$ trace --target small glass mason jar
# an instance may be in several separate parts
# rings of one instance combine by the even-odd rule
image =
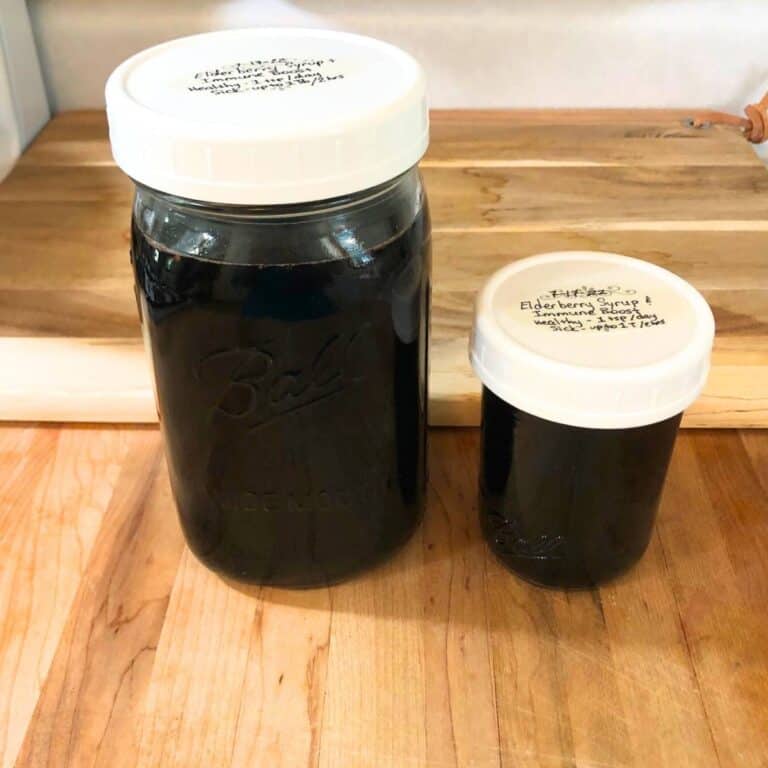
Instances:
[[[138,55],[117,70],[107,91],[113,147],[118,164],[136,181],[131,254],[143,331],[152,364],[156,398],[174,496],[187,542],[197,557],[214,570],[246,582],[303,588],[336,582],[381,560],[409,538],[422,516],[425,494],[430,238],[428,207],[416,163],[426,147],[423,79],[416,63],[397,49],[358,36],[306,31],[247,30],[188,38]],[[166,77],[179,153],[150,151],[153,164],[137,155],[140,136],[127,136],[132,98],[146,86],[150,105],[158,77]],[[222,110],[242,131],[233,145],[229,123],[190,125],[182,120],[191,106]],[[292,144],[283,141],[288,123],[304,107],[309,117]],[[272,126],[250,128],[251,113],[268,108]],[[199,167],[201,141],[210,162]],[[375,92],[383,72],[391,79]],[[179,81],[189,86],[178,95]]]
[[[618,576],[641,558],[648,545],[682,413],[700,394],[707,376],[714,331],[712,312],[698,291],[676,275],[646,262],[613,254],[567,251],[523,259],[495,273],[481,291],[477,304],[471,352],[472,363],[483,384],[480,477],[480,516],[484,536],[493,553],[513,572],[534,583],[563,588],[589,588]]]

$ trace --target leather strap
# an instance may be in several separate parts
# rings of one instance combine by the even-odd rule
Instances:
[[[749,141],[753,143],[761,143],[768,140],[768,91],[758,103],[748,105],[745,109],[745,118],[718,111],[706,111],[699,113],[692,118],[692,123],[694,127],[700,128],[715,124],[738,127]]]

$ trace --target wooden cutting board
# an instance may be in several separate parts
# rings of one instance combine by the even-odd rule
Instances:
[[[432,144],[422,166],[433,216],[433,296],[430,401],[432,424],[477,424],[479,386],[466,360],[473,298],[487,276],[505,263],[537,252],[565,249],[609,250],[643,258],[675,271],[698,286],[712,305],[718,326],[711,378],[704,395],[687,413],[686,426],[768,426],[768,173],[744,139],[734,130],[720,127],[690,128],[686,112],[652,111],[454,111],[433,113]],[[15,420],[155,421],[155,410],[136,317],[128,255],[131,183],[114,165],[109,152],[104,114],[98,111],[60,114],[45,128],[0,187],[0,418]]]

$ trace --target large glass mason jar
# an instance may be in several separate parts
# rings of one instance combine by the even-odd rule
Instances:
[[[429,213],[416,163],[427,145],[422,71],[409,56],[387,45],[351,35],[304,31],[246,30],[193,37],[161,46],[130,59],[114,73],[106,90],[115,160],[136,181],[131,254],[142,326],[153,369],[156,396],[173,491],[189,548],[209,567],[243,581],[297,587],[333,583],[382,559],[406,540],[418,524],[424,507],[430,250]],[[141,122],[151,110],[156,122]]]

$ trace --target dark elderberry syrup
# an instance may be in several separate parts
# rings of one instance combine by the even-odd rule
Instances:
[[[196,555],[213,569],[246,581],[296,587],[333,583],[383,558],[409,537],[423,513],[425,481],[427,318],[429,290],[428,223],[424,208],[400,234],[368,249],[316,262],[312,244],[302,263],[231,264],[191,257],[159,248],[134,222],[132,256],[144,327],[152,357],[157,397],[173,489],[187,541]],[[279,228],[271,236],[285,247]]]
[[[569,426],[542,419],[515,408],[484,387],[482,403],[481,519],[484,535],[495,555],[508,567],[525,578],[538,584],[562,587],[589,587],[617,576],[639,560],[648,546],[681,415],[650,425],[625,429],[592,429]]]

